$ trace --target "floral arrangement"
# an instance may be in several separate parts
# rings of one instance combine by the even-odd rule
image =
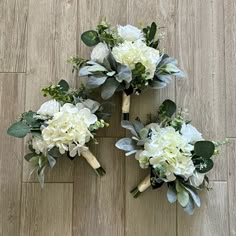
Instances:
[[[10,126],[7,132],[9,135],[20,138],[24,138],[28,133],[30,136],[28,143],[30,153],[26,154],[24,159],[34,165],[34,168],[32,172],[36,171],[42,187],[44,182],[44,171],[47,166],[54,167],[58,159],[64,156],[66,156],[71,159],[81,155],[85,158],[98,175],[103,176],[105,172],[94,155],[90,151],[86,144],[93,139],[98,129],[106,127],[108,124],[102,119],[103,113],[104,115],[103,108],[98,102],[87,98],[87,92],[83,86],[79,90],[75,89],[71,89],[66,81],[62,80],[56,85],[52,85],[42,89],[44,96],[51,96],[52,99],[42,104],[38,111],[31,111],[23,113],[15,123]]]
[[[168,201],[172,203],[177,201],[189,215],[193,214],[195,205],[200,208],[200,199],[198,193],[200,190],[209,189],[208,185],[209,183],[207,174],[214,166],[213,157],[219,153],[218,147],[224,143],[209,141],[203,139],[202,135],[190,122],[186,117],[186,112],[182,110],[176,113],[176,104],[170,100],[166,100],[160,107],[157,116],[149,116],[149,123],[145,125],[138,119],[133,122],[126,121],[122,121],[122,126],[131,131],[133,136],[120,139],[116,144],[117,148],[126,151],[126,156],[134,154],[139,163],[141,168],[150,168],[150,174],[137,186],[131,192],[135,198],[151,186],[154,189],[159,188],[166,182],[168,187],[167,196]]]
[[[97,26],[96,30],[91,30],[84,32],[81,36],[82,41],[89,47],[94,47],[92,51],[90,61],[79,57],[73,57],[69,60],[73,65],[73,70],[77,70],[80,76],[84,76],[88,77],[86,86],[92,89],[101,87],[101,97],[108,100],[116,92],[123,91],[122,113],[124,121],[129,119],[130,101],[130,95],[134,93],[138,95],[146,88],[160,89],[166,86],[171,80],[171,76],[184,77],[184,73],[177,67],[177,61],[161,51],[159,47],[160,38],[162,37],[162,33],[154,21],[150,26],[138,28],[131,25],[112,27],[107,21],[103,20]]]

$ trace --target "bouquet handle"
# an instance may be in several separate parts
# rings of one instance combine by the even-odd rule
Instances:
[[[98,176],[102,176],[105,175],[106,172],[105,171],[101,166],[97,159],[91,152],[88,148],[87,150],[82,151],[81,154],[86,160],[89,164],[94,170],[95,172]]]
[[[145,177],[135,188],[130,191],[130,192],[134,198],[137,198],[140,194],[148,189],[151,185],[150,179],[150,175],[149,175]]]
[[[123,91],[122,100],[122,120],[129,120],[130,104],[130,95],[126,95],[125,91],[124,93]]]

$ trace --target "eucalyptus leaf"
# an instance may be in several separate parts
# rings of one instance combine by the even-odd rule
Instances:
[[[131,151],[137,150],[136,149],[136,145],[134,141],[135,140],[133,140],[130,138],[124,138],[120,139],[120,140],[116,142],[115,146],[119,149],[130,152]]]
[[[101,94],[102,98],[106,100],[107,99],[108,99],[113,96],[113,95],[119,86],[119,82],[117,82],[114,78],[110,78],[102,85],[102,89]]]
[[[88,46],[91,47],[97,45],[100,41],[98,35],[98,33],[97,32],[93,30],[89,30],[89,31],[84,32],[81,36],[82,41]]]
[[[169,185],[167,193],[167,198],[170,203],[172,203],[176,202],[177,198],[177,194],[176,190],[173,186]]]
[[[21,138],[25,137],[30,131],[31,130],[29,126],[23,122],[19,121],[20,122],[17,122],[13,124],[8,128],[7,133],[8,135],[16,137]]]
[[[153,41],[154,38],[157,30],[157,26],[155,22],[152,22],[150,29],[149,37],[149,41]]]
[[[34,127],[34,128],[39,127],[41,126],[41,122],[35,118],[34,117],[36,114],[36,112],[30,111],[28,112],[26,112],[22,114],[22,117],[25,122],[26,120],[26,122],[29,126]]]
[[[107,78],[107,76],[97,75],[90,75],[88,78],[87,83],[87,87],[90,88],[96,88],[105,83],[105,82]]]
[[[165,115],[171,118],[176,111],[176,105],[173,101],[169,100],[165,100],[162,104],[162,107],[165,112]]]
[[[215,146],[213,142],[204,140],[200,141],[199,141],[195,143],[194,147],[194,151],[196,155],[204,158],[209,158],[213,155],[215,150]]]
[[[60,80],[58,84],[62,89],[63,91],[67,92],[69,89],[69,83],[68,85],[67,81],[63,80]]]
[[[214,162],[211,159],[207,158],[206,159],[198,160],[194,160],[194,163],[196,171],[200,173],[206,173],[210,171],[213,167],[214,166]]]

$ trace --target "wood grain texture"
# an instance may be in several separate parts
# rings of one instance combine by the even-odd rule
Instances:
[[[1,0],[0,3],[0,64],[0,72],[26,72],[26,60],[27,26],[28,4],[28,0]]]
[[[138,162],[132,157],[126,159],[126,235],[129,236],[138,235],[136,236],[147,235],[153,236],[156,235],[176,235],[176,209],[175,205],[170,205],[166,199],[166,189],[162,189],[159,191],[153,191],[149,190],[137,199],[133,199],[129,191],[138,184],[147,173],[138,166]],[[175,34],[175,1],[167,1],[147,0],[140,2],[133,0],[129,0],[127,9],[128,13],[128,22],[131,24],[137,25],[142,22],[145,24],[149,24],[154,21],[161,27],[166,27],[164,30],[166,37],[162,45],[163,48],[167,48],[167,52],[170,56],[174,56],[175,48],[175,37],[172,36]],[[133,95],[131,98],[131,110],[130,112],[131,120],[139,116],[145,123],[148,113],[154,114],[163,100],[167,98],[175,100],[175,80],[168,87],[161,90],[148,90],[144,92],[139,96]]]
[[[223,140],[226,136],[225,97],[224,56],[224,22],[223,1],[214,1],[182,0],[177,2],[176,44],[177,57],[187,75],[186,79],[178,81],[176,89],[177,104],[189,110],[189,113],[192,120],[192,124],[198,128],[203,133],[203,137],[212,140]],[[220,180],[227,180],[227,165],[224,157],[226,154],[223,147],[220,158],[217,161],[214,170],[211,174],[211,179]]]
[[[228,186],[229,206],[229,219],[230,231],[229,231],[232,236],[236,235],[236,223],[235,225],[236,219],[236,207],[235,203],[236,195],[236,171],[235,173],[236,167],[236,157],[235,159],[236,153],[236,139],[230,139],[230,142],[227,147],[228,165]]]
[[[76,28],[77,16],[76,14],[77,4],[76,0],[69,0],[65,1],[53,0],[49,1],[43,0],[39,2],[35,0],[30,0],[29,5],[29,20],[30,24],[28,28],[28,66],[26,86],[26,110],[37,110],[44,100],[41,92],[41,88],[47,86],[51,83],[56,83],[61,79],[65,79],[73,86],[75,86],[75,80],[71,72],[71,66],[66,63],[67,59],[76,52]],[[69,182],[73,181],[73,164],[70,160],[63,158],[55,169],[49,172],[47,172],[46,181],[51,182]],[[31,168],[28,167],[28,163],[24,163],[24,168],[23,177],[24,181],[29,181],[29,175]],[[32,177],[30,181],[37,181],[37,179]],[[33,90],[34,96],[32,93]]]
[[[0,129],[0,210],[0,235],[18,235],[20,224],[20,203],[21,181],[23,150],[23,144],[22,140],[11,137],[6,134],[7,129],[24,108],[25,80],[25,76],[22,74],[0,74],[0,122],[1,120]]]
[[[31,183],[26,183],[22,185],[21,222],[21,227],[20,236],[72,236],[72,206],[73,188],[73,184],[66,184],[60,183],[46,184],[43,190],[39,184]]]
[[[221,236],[225,235],[225,236],[229,235],[228,224],[228,200],[227,202],[228,195],[227,182],[212,182],[211,185],[213,189],[211,191],[203,193],[200,195],[202,202],[201,208],[196,210],[193,216],[187,215],[179,205],[177,210],[178,214],[177,217],[178,227],[178,235],[185,236],[197,236],[201,235],[208,236]]]
[[[236,137],[236,128],[235,124],[236,116],[236,108],[235,104],[236,96],[236,84],[235,77],[236,67],[236,63],[234,63],[236,56],[236,17],[235,13],[236,9],[236,2],[231,0],[225,0],[224,3],[224,17],[225,23],[224,27],[225,37],[225,68],[226,90],[226,114],[228,115],[227,120],[227,132],[227,136],[230,137]]]
[[[93,170],[83,158],[78,159],[75,161],[74,182],[74,198],[73,231],[73,235],[79,235],[88,236],[92,235],[115,236],[124,236],[125,204],[124,198],[125,182],[125,169],[124,167],[125,161],[123,153],[114,147],[116,140],[115,138],[98,138],[99,145],[91,145],[91,150],[95,155],[103,167],[106,171],[106,175],[102,177],[96,176]]]
[[[107,0],[99,0],[95,1],[91,0],[79,0],[78,3],[78,20],[77,29],[78,39],[77,44],[78,50],[77,54],[84,58],[89,58],[92,48],[87,47],[80,39],[80,35],[86,30],[95,29],[97,25],[104,17],[113,25],[122,24],[120,25],[126,24],[127,20],[127,14],[126,10],[127,6],[127,1]],[[111,102],[115,105],[112,110],[112,116],[109,121],[110,127],[102,130],[98,132],[98,136],[115,137],[119,137],[123,136],[125,131],[120,127],[121,111],[121,99],[122,93],[117,93],[112,99],[106,100]],[[78,78],[77,83],[85,82],[85,79]],[[102,101],[100,98],[100,93],[96,96]]]

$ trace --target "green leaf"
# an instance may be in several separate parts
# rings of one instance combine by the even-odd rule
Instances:
[[[130,138],[123,138],[119,140],[118,140],[115,145],[117,148],[122,150],[127,151],[129,152],[134,150],[136,149],[136,145],[134,141],[135,140],[133,140]]]
[[[18,121],[20,122],[17,122],[12,125],[8,128],[7,133],[8,135],[16,137],[21,138],[25,137],[30,131],[30,127],[26,124],[24,122]]]
[[[32,158],[37,155],[34,153],[29,153],[25,155],[24,158],[25,160],[29,162],[31,158]]]
[[[182,207],[186,207],[188,205],[190,197],[189,196],[188,192],[184,190],[181,190],[183,191],[177,193],[177,199],[180,204]]]
[[[162,108],[165,112],[165,115],[171,118],[172,116],[176,111],[176,105],[173,101],[169,100],[165,100],[162,104]]]
[[[146,69],[145,70],[145,66],[141,63],[139,62],[135,64],[135,67],[132,71],[133,76],[138,76],[144,74]]]
[[[40,157],[39,155],[34,155],[33,158],[32,156],[30,160],[29,158],[29,163],[33,164],[34,165],[38,165],[38,164]]]
[[[58,84],[62,89],[63,91],[67,92],[69,89],[69,83],[68,85],[67,81],[63,80],[60,80]]]
[[[155,22],[152,22],[149,35],[149,41],[152,41],[154,38],[157,30],[157,26]]]
[[[212,160],[208,158],[204,159],[202,159],[194,160],[194,163],[196,171],[200,173],[204,173],[208,172],[213,168],[214,164]]]
[[[177,194],[176,190],[173,186],[169,185],[167,193],[167,198],[170,203],[172,203],[176,202],[177,198]]]
[[[194,147],[194,151],[196,155],[204,158],[209,158],[214,154],[215,146],[211,141],[207,141],[203,140],[205,141],[199,141],[195,143]]]
[[[91,47],[97,45],[100,41],[98,35],[98,33],[97,32],[93,30],[90,30],[85,32],[81,35],[81,39],[87,46]]]

